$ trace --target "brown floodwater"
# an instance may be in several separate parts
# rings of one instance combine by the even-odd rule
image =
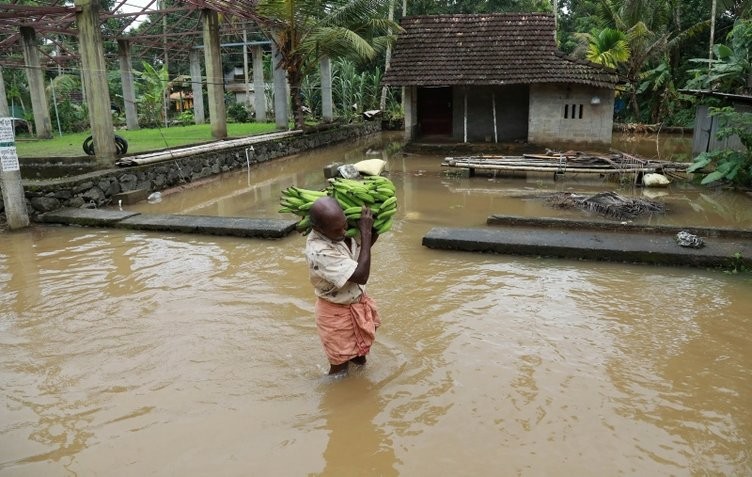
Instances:
[[[582,212],[551,209],[539,196],[552,191],[594,192],[608,189],[641,196],[647,192],[596,179],[466,177],[441,170],[441,157],[400,153],[398,136],[383,135],[275,161],[164,195],[162,202],[123,207],[144,212],[277,218],[279,190],[292,184],[312,188],[323,186],[323,164],[385,157],[398,191],[400,209],[392,232],[380,238],[375,247],[369,292],[379,305],[383,321],[367,365],[338,380],[325,376],[328,367],[314,328],[312,295],[302,254],[303,238],[296,234],[277,241],[88,228],[38,226],[0,236],[0,476],[80,475],[134,476],[361,475],[751,475],[752,467],[752,283],[749,275],[707,270],[439,251],[422,247],[421,239],[432,226],[483,226],[489,213],[582,217]],[[674,184],[661,191],[669,212],[640,222],[752,227],[751,197]]]

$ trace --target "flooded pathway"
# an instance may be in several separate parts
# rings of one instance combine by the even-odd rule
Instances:
[[[605,185],[575,179],[555,183],[547,178],[516,179],[447,177],[438,165],[442,158],[389,152],[397,149],[387,135],[262,165],[131,208],[138,211],[277,218],[279,190],[291,184],[312,188],[323,185],[322,166],[332,161],[353,162],[368,157],[386,157],[401,201],[394,229],[376,244],[369,288],[384,318],[367,366],[342,379],[330,380],[313,319],[313,294],[307,279],[299,234],[276,241],[64,227],[40,227],[1,236],[0,247],[0,476],[265,475],[749,475],[752,471],[752,298],[750,277],[713,271],[436,251],[420,246],[421,237],[435,225],[481,226],[490,213],[571,217],[575,212],[549,209],[535,194],[551,190],[601,191]],[[671,185],[665,198],[672,212],[648,222],[752,227],[750,197]]]

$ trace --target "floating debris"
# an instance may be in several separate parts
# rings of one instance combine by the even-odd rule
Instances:
[[[679,231],[676,236],[676,241],[679,245],[683,247],[696,248],[701,248],[705,245],[703,239],[697,236],[686,231]]]
[[[539,172],[552,172],[558,177],[566,173],[575,174],[596,174],[604,176],[612,174],[637,174],[641,178],[642,174],[657,173],[664,175],[671,175],[677,178],[682,177],[678,174],[684,172],[692,163],[663,161],[646,159],[622,152],[616,151],[607,154],[572,151],[558,152],[546,149],[546,154],[524,154],[520,156],[481,155],[459,157],[446,157],[441,165],[445,167],[469,169],[471,177],[476,171]]]
[[[647,199],[625,197],[613,192],[604,192],[589,196],[570,193],[554,193],[546,198],[546,202],[552,206],[562,208],[576,208],[590,212],[594,212],[618,220],[629,220],[644,214],[665,213],[665,205],[659,202]]]

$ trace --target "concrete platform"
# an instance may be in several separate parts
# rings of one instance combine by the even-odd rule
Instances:
[[[674,228],[668,233],[658,230],[647,231],[638,229],[625,231],[608,230],[600,224],[598,228],[579,228],[549,225],[545,227],[528,223],[524,225],[491,226],[487,228],[433,228],[423,237],[422,244],[428,248],[519,255],[525,255],[624,262],[733,269],[742,266],[752,269],[752,241],[749,237],[737,236],[724,231],[725,236],[700,235],[706,245],[699,249],[681,247],[676,242]]]
[[[271,239],[281,238],[288,235],[295,230],[296,221],[284,219],[259,219],[249,218],[179,215],[167,215],[147,214],[105,209],[85,209],[65,208],[43,214],[40,218],[42,222],[52,224],[123,228],[127,229],[232,236]]]

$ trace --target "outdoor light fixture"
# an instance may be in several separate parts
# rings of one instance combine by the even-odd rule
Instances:
[[[591,102],[589,102],[593,105],[597,105],[601,103],[601,101],[600,97],[596,95],[591,98]]]

